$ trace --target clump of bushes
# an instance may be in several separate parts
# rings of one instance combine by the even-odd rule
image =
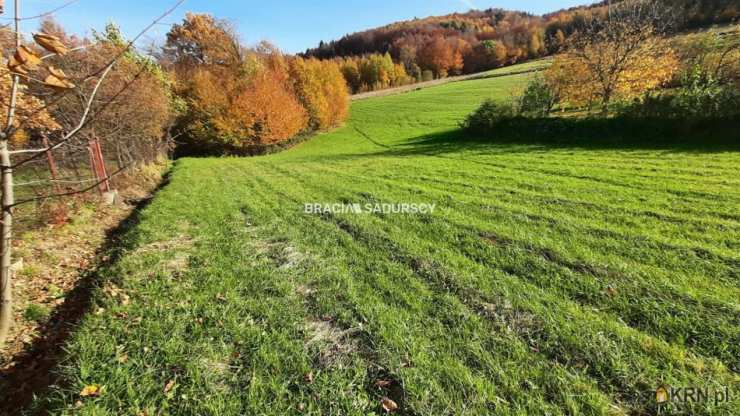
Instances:
[[[526,118],[531,119],[548,117],[559,101],[558,95],[545,79],[541,77],[534,77],[527,85],[522,92],[514,97],[511,101],[501,102],[490,99],[483,102],[480,107],[467,117],[460,125],[464,129],[481,133],[492,131],[503,124],[510,124],[513,120]]]
[[[622,105],[617,112],[619,116],[633,118],[666,119],[676,119],[692,121],[704,120],[729,119],[740,116],[740,92],[733,84],[724,82],[716,78],[697,67],[693,69],[683,77],[680,88],[675,91],[670,91],[655,95],[648,94],[643,97]]]
[[[514,118],[517,114],[512,104],[505,102],[498,102],[491,99],[487,99],[472,113],[461,123],[461,128],[478,133],[484,133],[492,131],[501,123]]]
[[[734,84],[724,82],[720,79],[698,68],[696,68],[686,76],[681,89],[674,99],[675,104],[684,115],[696,118],[723,118],[735,116],[740,114],[740,92]]]
[[[555,105],[559,102],[559,98],[554,90],[543,77],[538,76],[531,80],[527,85],[522,93],[514,99],[517,112],[521,115],[535,117],[548,117]]]

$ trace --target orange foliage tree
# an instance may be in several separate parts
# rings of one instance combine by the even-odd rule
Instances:
[[[348,115],[348,91],[338,62],[321,62],[317,60],[286,57],[270,44],[264,42],[253,48],[242,47],[235,29],[227,22],[208,15],[187,14],[183,22],[174,26],[168,34],[163,59],[176,75],[177,92],[186,101],[187,107],[178,124],[190,146],[188,152],[249,153],[262,147],[279,143],[315,129],[326,129],[339,125]]]
[[[434,37],[429,41],[419,53],[419,63],[422,68],[432,70],[438,78],[442,78],[447,76],[451,69],[456,68],[462,65],[462,56],[456,53],[451,44],[442,37]]]
[[[286,81],[285,74],[273,68],[259,67],[248,77],[240,77],[239,73],[226,70],[220,71],[204,68],[195,70],[186,88],[183,92],[188,104],[188,113],[185,120],[187,132],[200,146],[217,148],[233,152],[245,151],[254,146],[274,144],[289,139],[305,129],[308,121],[308,113],[295,96]]]
[[[349,110],[349,99],[347,91],[347,85],[337,62],[331,61],[321,61],[314,58],[304,59],[298,57],[290,61],[290,73],[295,91],[298,97],[308,111],[312,128],[322,130],[337,126],[345,120]]]
[[[191,142],[191,152],[210,151],[236,153],[250,152],[258,147],[280,143],[312,129],[325,129],[338,125],[346,118],[348,111],[348,92],[338,63],[287,58],[271,45],[264,43],[252,49],[242,46],[233,27],[226,22],[207,15],[188,14],[182,24],[175,25],[168,35],[164,57],[177,75],[177,89],[188,104],[179,126]]]

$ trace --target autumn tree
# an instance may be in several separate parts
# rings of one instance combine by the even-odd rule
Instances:
[[[304,59],[298,57],[290,61],[290,73],[295,91],[299,99],[307,110],[310,118],[310,124],[313,129],[323,130],[338,126],[346,119],[349,109],[349,98],[347,92],[347,85],[340,69],[339,64],[333,61],[320,61],[314,58]]]
[[[359,92],[362,86],[362,82],[357,59],[348,58],[344,58],[339,60],[340,69],[345,80],[348,86],[353,93]]]
[[[465,67],[467,72],[476,72],[483,71],[499,67],[505,64],[507,57],[507,50],[503,43],[495,40],[486,40],[473,47],[465,58]]]
[[[565,98],[571,101],[582,102],[587,95],[599,100],[602,114],[606,114],[613,99],[628,97],[654,88],[671,79],[677,68],[679,62],[663,36],[670,20],[668,11],[655,2],[647,1],[621,2],[609,8],[604,16],[596,16],[584,24],[584,28],[571,36],[565,56],[552,68],[551,72],[560,72],[560,75],[550,74],[551,79],[559,78],[565,81]]]
[[[216,18],[207,14],[201,14],[187,13],[183,23],[173,25],[167,35],[163,58],[176,67],[177,71],[181,74],[202,65],[211,66],[237,66],[241,64],[244,58],[243,54],[245,50],[240,41],[235,28],[228,21]]]
[[[208,146],[224,151],[238,153],[246,151],[255,146],[278,143],[294,136],[306,127],[308,120],[308,114],[286,84],[284,75],[270,68],[260,68],[258,72],[247,79],[240,79],[236,77],[227,77],[205,69],[199,69],[194,73],[191,85],[192,92],[189,96],[188,132],[204,149]]]
[[[437,77],[442,78],[447,76],[450,69],[459,63],[456,58],[455,52],[450,44],[442,37],[434,37],[427,42],[419,53],[419,63],[422,69],[427,69],[433,71]]]
[[[83,146],[90,140],[99,139],[107,154],[114,156],[119,168],[133,164],[151,162],[168,150],[167,130],[171,123],[177,106],[177,100],[172,93],[170,79],[157,63],[147,56],[137,51],[126,49],[128,42],[115,24],[108,24],[103,32],[95,34],[94,42],[86,44],[84,49],[77,52],[74,60],[56,58],[51,61],[72,78],[81,78],[104,65],[118,55],[123,54],[108,74],[107,82],[97,90],[98,101],[93,104],[92,111],[97,112],[100,108],[100,103],[106,103],[106,111],[100,113],[94,125],[82,129],[75,140]],[[72,128],[85,109],[84,103],[91,92],[91,86],[82,83],[74,92],[59,99],[51,112],[66,131]],[[74,42],[60,27],[54,31],[59,37]]]
[[[176,89],[188,105],[178,124],[185,140],[189,142],[189,152],[247,153],[262,147],[282,142],[313,129],[326,129],[337,125],[346,118],[348,109],[347,88],[338,63],[287,58],[274,47],[264,42],[252,48],[243,47],[235,29],[227,22],[208,15],[188,14],[182,23],[174,26],[168,35],[163,55],[176,75]],[[386,73],[393,70],[393,62],[389,59],[389,70],[375,73],[381,82],[388,82]]]

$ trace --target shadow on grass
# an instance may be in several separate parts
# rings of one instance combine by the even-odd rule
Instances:
[[[650,150],[673,152],[707,153],[740,151],[740,120],[709,120],[689,123],[676,120],[624,119],[570,118],[515,118],[499,124],[494,130],[489,132],[471,131],[460,129],[424,136],[411,140],[407,143],[390,148],[381,154],[387,156],[402,156],[419,154],[438,155],[460,151],[470,151],[492,149],[497,145],[521,145],[556,149],[621,150],[629,151]]]
[[[11,359],[16,365],[0,374],[0,388],[3,398],[0,402],[0,415],[17,415],[28,409],[35,396],[39,396],[58,380],[53,372],[63,358],[65,345],[77,326],[89,311],[92,304],[92,295],[103,282],[104,271],[113,266],[121,257],[136,244],[136,235],[132,232],[139,223],[142,210],[150,203],[156,193],[169,183],[170,176],[169,171],[149,197],[133,202],[134,208],[130,214],[113,229],[107,232],[105,243],[96,251],[96,257],[99,261],[95,268],[84,273],[71,291],[67,294],[63,303],[55,308],[50,318],[39,330],[39,335],[28,348]],[[42,409],[34,409],[34,413],[43,413]]]

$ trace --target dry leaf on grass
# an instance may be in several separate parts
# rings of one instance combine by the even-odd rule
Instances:
[[[617,292],[615,288],[610,285],[606,287],[606,292],[608,296],[612,297],[616,296]]]
[[[390,413],[394,412],[398,410],[398,406],[396,402],[391,399],[387,397],[383,397],[381,400],[381,404],[383,409],[388,413]]]
[[[176,382],[175,379],[171,379],[165,386],[163,392],[166,394],[170,392],[174,387]]]
[[[389,380],[379,380],[375,382],[375,386],[379,388],[384,388],[389,386],[393,383]]]
[[[102,387],[97,385],[87,385],[80,391],[79,395],[82,397],[99,397],[102,392]]]

